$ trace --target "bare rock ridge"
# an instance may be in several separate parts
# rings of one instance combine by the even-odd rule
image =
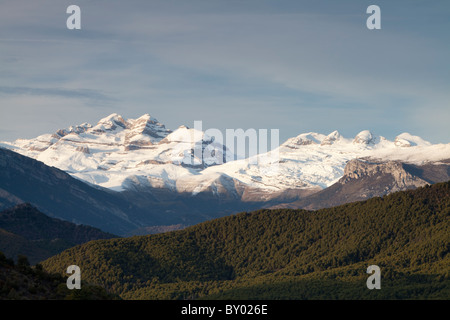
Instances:
[[[339,183],[344,184],[348,183],[355,179],[359,179],[366,176],[368,178],[373,177],[375,178],[384,174],[390,174],[393,178],[393,182],[389,187],[389,192],[393,192],[413,188],[420,187],[430,183],[412,174],[406,170],[403,163],[399,161],[373,162],[368,160],[366,161],[359,159],[355,159],[348,162],[344,170],[344,176],[339,181]]]

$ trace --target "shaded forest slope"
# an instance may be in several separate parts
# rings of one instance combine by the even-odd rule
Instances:
[[[103,286],[127,299],[233,298],[242,299],[297,299],[386,298],[390,299],[419,298],[450,298],[450,255],[450,181],[420,188],[415,190],[398,192],[387,196],[315,211],[284,209],[247,212],[206,222],[183,230],[147,236],[94,241],[67,250],[47,260],[43,264],[48,271],[63,273],[68,265],[75,264],[81,267],[83,277],[89,281]],[[373,263],[381,268],[383,281],[382,290],[368,290],[366,286],[366,269]]]

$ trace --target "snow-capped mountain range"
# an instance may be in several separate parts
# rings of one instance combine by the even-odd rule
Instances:
[[[32,139],[19,139],[13,142],[1,142],[0,146],[14,151],[65,171],[75,177],[93,184],[118,191],[148,187],[169,189],[173,191],[190,193],[194,195],[205,191],[214,193],[233,192],[247,188],[266,194],[277,193],[293,189],[302,189],[321,190],[331,185],[343,177],[345,165],[352,159],[375,159],[379,161],[397,160],[418,165],[450,159],[450,144],[432,144],[419,137],[406,133],[399,134],[394,141],[390,141],[367,130],[361,132],[351,139],[343,137],[337,130],[327,135],[312,132],[304,133],[289,139],[270,152],[271,157],[265,157],[266,161],[257,161],[237,155],[203,132],[183,126],[173,131],[168,129],[154,118],[146,114],[137,119],[125,119],[116,113],[100,120],[95,126],[86,123],[59,130],[52,134],[45,134]],[[211,158],[195,159],[195,146],[200,144],[204,149],[215,150]],[[210,159],[238,159],[218,164]],[[217,150],[224,152],[217,155]]]

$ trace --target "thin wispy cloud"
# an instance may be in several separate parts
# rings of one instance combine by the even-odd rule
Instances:
[[[68,98],[77,99],[84,99],[93,100],[97,102],[106,101],[112,101],[116,100],[108,96],[97,91],[89,89],[75,89],[47,88],[18,87],[10,87],[0,86],[0,94],[7,95],[20,95],[43,96],[52,96]]]

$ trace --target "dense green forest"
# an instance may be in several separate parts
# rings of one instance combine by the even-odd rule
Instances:
[[[86,283],[82,281],[81,290],[69,290],[66,285],[67,277],[57,273],[49,273],[42,269],[42,265],[38,264],[31,266],[26,256],[20,255],[17,260],[17,265],[13,260],[8,258],[0,251],[0,300],[107,300],[118,299],[118,296],[107,293],[103,287]]]
[[[81,269],[83,279],[102,286],[126,299],[450,299],[450,181],[364,201],[316,211],[282,209],[247,212],[202,223],[182,230],[160,234],[92,241],[69,249],[43,262],[44,268],[51,272],[64,273],[68,265],[77,264]],[[368,265],[378,265],[381,269],[381,290],[369,290],[366,286]]]

